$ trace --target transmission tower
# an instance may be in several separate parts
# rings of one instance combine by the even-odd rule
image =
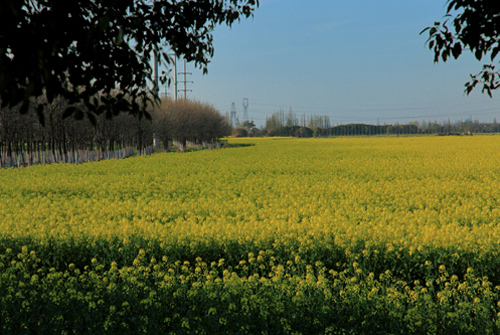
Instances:
[[[243,109],[244,107],[243,121],[248,121],[249,119],[248,114],[248,110],[249,102],[248,98],[243,98]]]
[[[193,91],[191,89],[187,89],[186,86],[187,83],[193,83],[193,81],[187,81],[186,79],[186,75],[192,75],[192,73],[190,72],[186,72],[186,61],[184,58],[184,70],[185,71],[177,73],[180,75],[183,75],[184,80],[180,81],[177,82],[179,83],[183,83],[183,89],[179,89],[178,92],[184,92],[184,99],[186,99],[186,95],[188,91],[191,92]]]
[[[232,126],[235,127],[236,123],[236,106],[234,102],[232,102],[231,106],[231,110],[230,110]]]

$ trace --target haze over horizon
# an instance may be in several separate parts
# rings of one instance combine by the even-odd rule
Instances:
[[[260,6],[255,12],[253,18],[243,19],[232,27],[218,26],[213,32],[215,52],[206,75],[189,63],[186,71],[194,73],[189,78],[187,97],[212,104],[223,113],[228,112],[234,101],[239,119],[243,119],[243,97],[249,100],[248,115],[258,125],[265,125],[266,117],[281,109],[287,112],[291,109],[298,115],[328,115],[332,124],[343,123],[407,123],[411,121],[457,121],[471,118],[484,122],[491,122],[496,118],[500,120],[500,106],[497,101],[500,92],[494,92],[493,100],[481,92],[481,86],[468,96],[464,94],[464,85],[470,74],[479,72],[484,64],[465,51],[460,58],[434,64],[433,53],[425,44],[428,35],[419,33],[436,21],[443,21],[446,8],[445,0],[409,0],[405,1],[387,0],[376,2],[367,0],[347,1],[312,0],[261,0]]]

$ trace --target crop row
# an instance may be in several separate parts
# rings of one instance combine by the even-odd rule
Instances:
[[[364,273],[358,263],[352,264],[352,269],[339,272],[327,268],[320,261],[311,266],[299,258],[281,265],[271,252],[250,253],[234,267],[226,265],[224,258],[208,264],[198,257],[193,263],[146,257],[146,252],[141,249],[131,265],[121,266],[115,261],[106,267],[95,258],[82,269],[71,262],[64,271],[45,267],[36,252],[24,247],[17,256],[10,248],[0,258],[0,328],[3,334],[35,333],[40,334],[108,334],[112,333],[131,334],[143,333],[152,334],[223,334],[460,334],[494,334],[500,331],[500,315],[499,287],[493,287],[487,278],[479,278],[471,268],[462,280],[454,275],[450,276],[445,267],[441,266],[437,277],[410,283],[399,280],[388,271],[376,277],[373,273]]]

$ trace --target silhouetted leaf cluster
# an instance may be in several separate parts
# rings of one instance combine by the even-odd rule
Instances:
[[[470,50],[479,61],[485,56],[489,55],[491,62],[494,62],[500,50],[500,2],[496,0],[448,0],[446,19],[443,23],[435,22],[434,26],[425,28],[421,33],[428,32],[429,36],[427,43],[429,47],[434,53],[434,61],[438,62],[441,58],[445,63],[451,56],[456,59],[461,55],[464,50]],[[500,88],[499,71],[495,70],[495,65],[486,63],[478,74],[471,74],[471,80],[465,84],[465,91],[468,95],[479,83],[483,84],[482,93],[486,92],[492,98],[492,91]]]

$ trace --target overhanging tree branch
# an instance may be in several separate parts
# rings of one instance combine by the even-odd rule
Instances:
[[[152,75],[150,62],[153,45],[168,45],[176,54],[194,62],[205,73],[214,51],[212,31],[217,25],[226,24],[230,25],[242,18],[251,16],[258,5],[258,0],[157,0],[153,11],[151,4],[144,0],[4,0],[0,4],[0,87],[1,107],[21,105],[20,112],[27,113],[31,96],[46,95],[49,104],[56,97],[62,97],[70,104],[64,116],[80,119],[86,116],[93,122],[96,116],[104,113],[109,118],[124,111],[140,117],[149,117],[146,111],[147,105],[158,101],[158,96],[146,86]],[[38,110],[39,121],[43,123],[43,105]],[[166,53],[160,53],[161,60],[168,63],[169,59]],[[166,74],[159,79],[165,83]]]
[[[495,63],[500,49],[500,2],[495,0],[447,0],[448,5],[444,23],[435,22],[434,26],[425,28],[420,34],[427,32],[429,37],[426,43],[434,53],[434,61],[439,62],[440,58],[444,63],[452,56],[457,60],[464,50],[470,50],[479,62],[488,54],[492,63]],[[496,70],[494,64],[484,64],[482,71],[475,75],[471,74],[471,80],[465,84],[465,93],[469,95],[478,84],[483,84],[482,93],[486,92],[492,98],[492,91],[499,89],[499,79],[500,71]]]

